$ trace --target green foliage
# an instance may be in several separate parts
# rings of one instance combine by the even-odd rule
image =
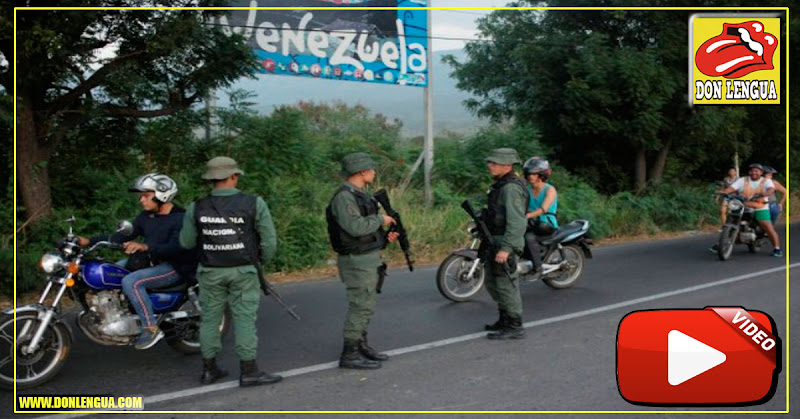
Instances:
[[[125,192],[131,180],[143,173],[158,170],[171,176],[180,184],[176,204],[183,206],[209,193],[209,185],[200,178],[206,159],[223,153],[235,157],[245,172],[238,185],[243,191],[263,196],[271,209],[278,235],[278,252],[268,271],[290,271],[324,265],[334,256],[328,242],[323,210],[341,181],[339,159],[346,153],[365,149],[380,162],[379,178],[372,190],[386,186],[410,233],[414,255],[422,263],[435,263],[450,250],[470,243],[465,230],[468,218],[458,204],[467,197],[480,204],[490,181],[484,160],[490,149],[503,146],[516,148],[523,160],[532,155],[551,157],[547,147],[541,145],[538,130],[517,125],[496,125],[469,136],[450,134],[437,140],[434,180],[435,208],[425,209],[420,175],[414,177],[410,187],[401,194],[398,188],[420,150],[419,144],[402,140],[398,124],[357,106],[304,104],[281,108],[268,117],[252,113],[246,104],[228,115],[227,127],[209,141],[196,138],[185,125],[201,119],[196,115],[180,114],[139,124],[128,142],[112,143],[113,153],[93,146],[89,138],[74,137],[74,143],[84,147],[66,148],[52,164],[53,196],[59,204],[53,215],[21,229],[17,244],[18,292],[40,288],[42,276],[35,267],[42,253],[52,249],[53,241],[67,233],[65,219],[73,215],[78,219],[74,226],[76,234],[90,236],[108,233],[120,219],[132,219],[139,211],[135,195]],[[707,188],[667,182],[640,195],[625,192],[604,196],[582,178],[553,161],[552,183],[559,190],[559,219],[562,224],[579,218],[591,221],[591,235],[596,238],[697,228],[705,222],[716,222],[717,208]],[[5,261],[0,289],[10,294],[13,262],[11,235],[12,227],[9,222],[3,229],[0,262]],[[387,249],[388,258],[400,262],[403,256],[397,245]],[[8,198],[0,202],[0,210],[12,211],[10,188]],[[110,260],[120,255],[108,254]]]
[[[68,0],[58,6],[92,7],[96,10],[29,10],[30,2],[19,2],[14,30],[0,33],[0,53],[17,67],[13,73],[8,65],[0,66],[0,84],[8,93],[16,96],[20,123],[16,138],[23,151],[18,156],[21,196],[28,218],[50,213],[54,202],[63,205],[50,194],[58,187],[50,184],[51,157],[59,164],[66,164],[62,157],[73,151],[95,147],[101,139],[109,145],[106,149],[86,156],[78,156],[78,160],[109,160],[123,149],[138,145],[140,152],[136,157],[147,165],[171,170],[191,158],[172,148],[183,146],[163,140],[186,138],[193,124],[179,118],[160,119],[139,125],[138,118],[156,118],[179,114],[192,118],[193,112],[184,112],[212,89],[226,87],[239,78],[251,75],[257,63],[250,49],[240,34],[226,34],[218,27],[204,22],[227,12],[220,10],[138,9],[142,2],[127,0],[108,0],[104,1]],[[226,0],[147,1],[150,7],[225,6]],[[11,15],[0,15],[0,27],[6,27]],[[97,6],[128,7],[128,10],[96,9]],[[0,0],[4,10],[10,10],[11,1]]]
[[[468,59],[461,63],[451,56],[444,59],[452,66],[458,87],[477,96],[465,104],[477,114],[498,121],[512,120],[516,123],[536,125],[541,133],[541,142],[551,148],[551,157],[601,191],[610,194],[631,189],[635,185],[638,190],[657,185],[665,179],[666,170],[674,160],[684,176],[707,178],[720,176],[720,168],[730,165],[736,152],[742,160],[771,161],[778,165],[785,161],[785,112],[778,106],[686,107],[686,57],[689,10],[584,10],[578,11],[498,10],[477,21],[481,37],[492,41],[469,42],[465,48]],[[704,2],[670,1],[647,2],[646,6],[746,6],[742,1],[709,1]],[[577,1],[573,6],[633,6],[629,1]],[[511,6],[560,6],[556,1],[521,0]],[[795,88],[785,86],[782,95]],[[797,144],[797,135],[789,134]]]

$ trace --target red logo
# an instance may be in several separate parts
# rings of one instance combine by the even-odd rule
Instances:
[[[773,69],[772,59],[777,46],[777,38],[773,35],[764,32],[764,25],[757,20],[736,24],[723,24],[722,34],[705,41],[697,51],[695,60],[698,70],[708,76],[716,77],[721,76],[727,78],[738,78],[755,71]]]
[[[708,307],[703,310],[661,310],[632,312],[620,321],[617,338],[617,381],[621,396],[630,403],[644,405],[752,405],[764,403],[774,395],[780,370],[780,338],[776,335],[774,322],[767,314],[738,307]]]
[[[275,68],[276,65],[274,60],[270,59],[266,59],[262,61],[262,65],[265,70],[271,73],[274,72]]]

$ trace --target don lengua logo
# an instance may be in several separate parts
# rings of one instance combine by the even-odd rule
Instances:
[[[707,15],[694,15],[690,20],[690,66],[689,73],[691,94],[689,104],[780,104],[780,52],[779,47],[780,19],[775,17],[737,15],[733,16]]]
[[[731,79],[738,78],[755,71],[773,69],[772,59],[777,45],[777,40],[772,34],[764,33],[764,25],[758,21],[750,21],[739,24],[724,24],[722,33],[706,41],[701,46],[696,55],[696,65],[701,72],[708,76],[720,76]]]

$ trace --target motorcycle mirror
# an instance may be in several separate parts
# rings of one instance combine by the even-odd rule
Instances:
[[[116,232],[120,233],[127,236],[128,235],[132,234],[134,228],[131,222],[127,220],[123,220],[118,223],[118,224]]]

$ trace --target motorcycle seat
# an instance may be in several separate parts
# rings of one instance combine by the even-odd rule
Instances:
[[[541,241],[542,245],[549,245],[563,241],[567,237],[575,233],[580,231],[585,228],[586,222],[581,220],[577,220],[559,227],[555,234]]]
[[[188,281],[182,279],[179,283],[171,285],[165,287],[153,288],[147,288],[148,293],[161,293],[182,292],[186,292],[190,285]]]

